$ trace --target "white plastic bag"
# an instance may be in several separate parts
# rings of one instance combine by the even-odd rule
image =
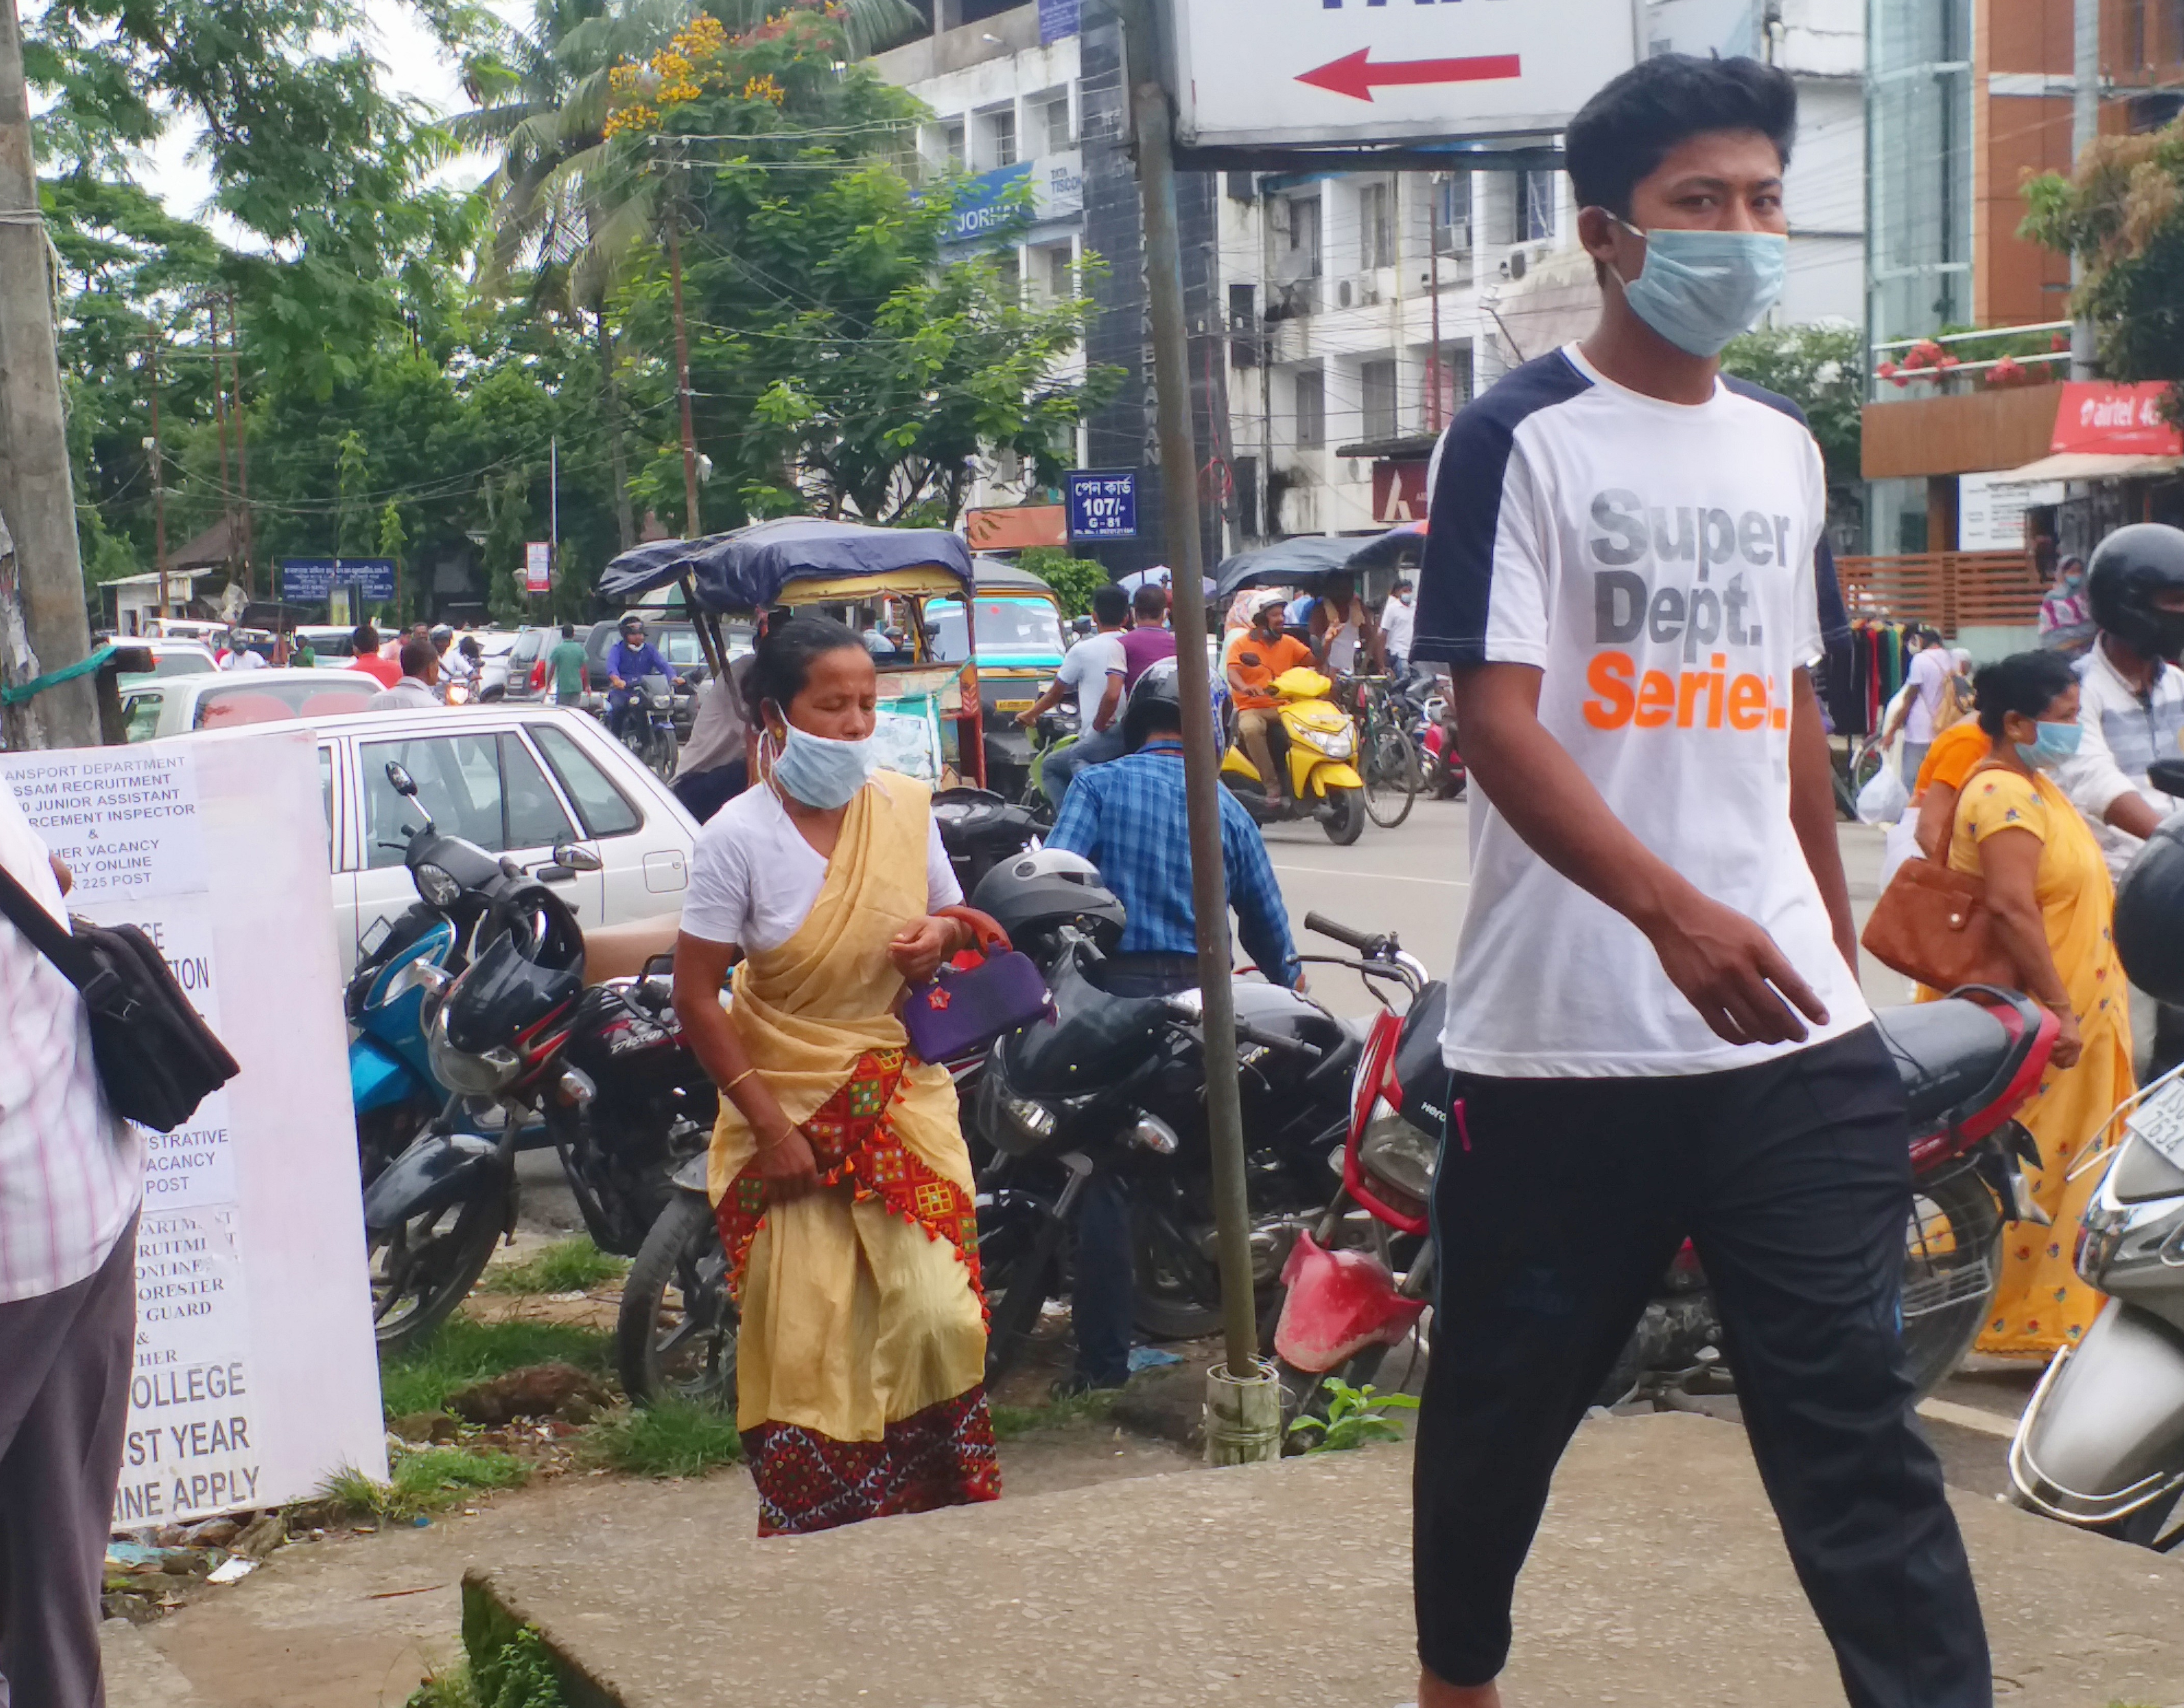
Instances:
[[[1885,836],[1883,857],[1878,876],[1878,890],[1885,892],[1901,866],[1920,852],[1916,839],[1917,815],[1907,812],[1888,828]]]
[[[1893,824],[1903,818],[1909,802],[1909,795],[1895,762],[1885,758],[1880,769],[1858,794],[1856,805],[1860,821],[1870,824]]]

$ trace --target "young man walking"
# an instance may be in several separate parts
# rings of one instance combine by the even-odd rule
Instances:
[[[1779,295],[1786,260],[1782,179],[1795,128],[1795,90],[1787,75],[1750,60],[1650,59],[1599,92],[1566,132],[1580,233],[1602,282],[1602,318],[1590,338],[1518,368],[1451,423],[1440,461],[1413,653],[1451,665],[1465,758],[1485,798],[1471,813],[1471,883],[1443,1046],[1455,1082],[1435,1203],[1445,1298],[1418,1440],[1414,1571],[1424,1708],[1492,1708],[1511,1641],[1510,1599],[1561,1454],[1684,1238],[1693,1239],[1714,1288],[1755,1459],[1854,1708],[1987,1708],[1992,1688],[1981,1613],[1936,1459],[1914,1426],[1897,1315],[1910,1181],[1903,1091],[1858,989],[1851,910],[1836,840],[1830,756],[1808,668],[1844,621],[1838,589],[1814,567],[1826,506],[1820,454],[1791,405],[1718,373],[1718,353]]]

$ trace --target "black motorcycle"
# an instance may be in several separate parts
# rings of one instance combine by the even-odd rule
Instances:
[[[550,886],[555,870],[533,874],[471,849],[476,858],[440,867],[464,891],[440,905],[482,913],[469,964],[432,998],[424,1019],[432,1074],[452,1094],[423,1133],[371,1181],[364,1197],[376,1330],[382,1347],[417,1344],[458,1307],[518,1216],[517,1154],[549,1147],[558,1153],[588,1231],[602,1250],[634,1256],[671,1195],[670,1175],[705,1146],[716,1107],[714,1090],[684,1043],[658,972],[586,989],[582,938],[572,912]],[[388,766],[389,781],[406,796],[415,788],[398,765]],[[578,862],[597,857],[572,848],[561,857]]]

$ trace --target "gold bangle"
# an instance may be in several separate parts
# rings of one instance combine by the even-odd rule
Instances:
[[[737,1086],[760,1070],[754,1065],[747,1069],[730,1080],[723,1089],[725,1092],[732,1093]]]
[[[797,1129],[794,1124],[791,1122],[770,1142],[757,1140],[755,1148],[760,1154],[780,1147],[796,1134]]]

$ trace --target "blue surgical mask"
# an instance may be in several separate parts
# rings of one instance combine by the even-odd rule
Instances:
[[[805,805],[827,811],[847,805],[869,777],[874,764],[872,740],[845,741],[817,736],[790,724],[772,762],[771,774],[774,784]]]
[[[1648,252],[1638,278],[1623,282],[1625,297],[1634,312],[1663,338],[1694,356],[1713,357],[1736,335],[1748,330],[1783,293],[1786,269],[1787,238],[1774,233],[1663,228],[1647,232],[1618,219],[1626,230],[1646,238]]]
[[[2027,765],[2037,769],[2051,769],[2079,751],[2081,730],[2078,723],[2053,723],[2043,721],[2037,723],[2037,739],[2034,744],[2014,743],[2017,753]]]

